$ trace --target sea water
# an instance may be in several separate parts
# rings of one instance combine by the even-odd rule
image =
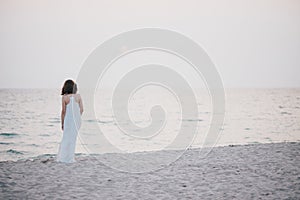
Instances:
[[[173,141],[182,124],[189,127],[189,123],[181,123],[189,121],[192,127],[197,121],[197,130],[194,134],[193,140],[185,142],[182,147],[201,147],[211,125],[212,104],[209,93],[199,93],[197,102],[198,116],[193,119],[180,117],[181,111],[180,102],[176,101],[176,97],[159,90],[138,93],[128,101],[128,110],[130,118],[117,122],[111,105],[111,99],[106,97],[105,91],[94,96],[94,106],[95,119],[82,115],[82,125],[77,142],[76,153],[104,153],[117,151],[126,152],[161,150]],[[214,145],[219,146],[234,144],[268,143],[290,141],[300,141],[300,89],[226,89],[225,114],[224,122]],[[17,160],[46,154],[55,155],[58,150],[62,135],[60,116],[61,108],[61,100],[60,91],[55,89],[0,89],[0,160]],[[153,123],[157,123],[161,120],[165,121],[162,132],[145,140],[135,137],[140,133],[132,131],[122,132],[120,128],[128,126],[132,123],[141,128],[146,127]],[[151,107],[161,104],[166,114],[160,119],[151,119]],[[89,135],[93,135],[94,147],[89,142]],[[125,109],[115,106],[113,109]],[[100,134],[105,137],[96,137]],[[86,102],[83,98],[84,106]]]

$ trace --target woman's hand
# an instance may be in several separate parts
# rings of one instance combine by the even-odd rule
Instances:
[[[63,123],[61,127],[62,129],[63,130],[64,130],[64,126]]]

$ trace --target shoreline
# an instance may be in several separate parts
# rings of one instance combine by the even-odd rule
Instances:
[[[75,151],[75,158],[77,157],[96,156],[106,155],[117,154],[126,154],[145,153],[151,153],[163,151],[183,151],[194,150],[198,151],[200,150],[204,150],[208,148],[214,149],[215,148],[229,147],[242,146],[260,145],[269,144],[289,143],[300,143],[300,141],[290,141],[286,140],[288,141],[275,141],[262,143],[258,142],[246,143],[223,144],[220,144],[213,147],[204,147],[192,146],[186,149],[187,150],[180,149],[164,150],[144,151],[136,151],[128,153],[126,152],[122,153],[118,152],[106,152],[94,154],[84,153],[81,152],[77,153]],[[24,158],[5,160],[0,160],[0,163],[5,162],[10,162],[29,161],[41,159],[53,159],[55,158],[57,154],[55,153],[44,153],[46,154],[42,154],[34,156],[29,156]]]
[[[144,173],[126,173],[111,168],[100,162],[95,162],[95,158],[109,159],[113,164],[122,163],[122,157],[117,154],[90,156],[77,156],[77,162],[70,164],[58,163],[52,159],[41,159],[17,161],[0,161],[1,173],[0,171],[1,199],[14,199],[23,198],[36,199],[47,198],[112,199],[158,199],[162,198],[171,199],[230,199],[234,198],[241,199],[255,199],[260,198],[267,199],[282,198],[300,199],[300,142],[287,142],[282,143],[239,145],[220,147],[215,147],[205,158],[199,159],[199,149],[189,149],[176,161],[155,171]],[[149,166],[160,158],[163,160],[173,155],[176,151],[159,152],[130,154],[131,158],[144,158],[144,167]],[[143,157],[134,157],[140,155]]]

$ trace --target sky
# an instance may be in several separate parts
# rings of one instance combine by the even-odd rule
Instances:
[[[145,1],[137,0],[81,1],[29,0],[25,1],[9,0],[0,0],[0,88],[60,88],[64,80],[68,78],[76,79],[82,65],[92,51],[99,45],[113,36],[123,32],[146,27],[153,27],[173,30],[181,33],[192,39],[204,48],[218,70],[223,81],[224,87],[260,87],[264,88],[285,87],[300,87],[300,0],[236,0],[220,1],[212,0],[208,1],[194,0],[185,1],[179,0],[157,0]]]

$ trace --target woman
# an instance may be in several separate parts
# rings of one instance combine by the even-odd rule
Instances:
[[[57,157],[57,161],[60,162],[70,163],[75,162],[74,155],[75,157],[75,149],[77,136],[79,129],[81,125],[81,116],[83,112],[83,105],[81,97],[77,92],[77,86],[75,82],[71,80],[67,80],[64,84],[61,92],[62,98],[62,103],[61,122],[63,133],[63,137],[61,143],[59,147],[59,151]]]

